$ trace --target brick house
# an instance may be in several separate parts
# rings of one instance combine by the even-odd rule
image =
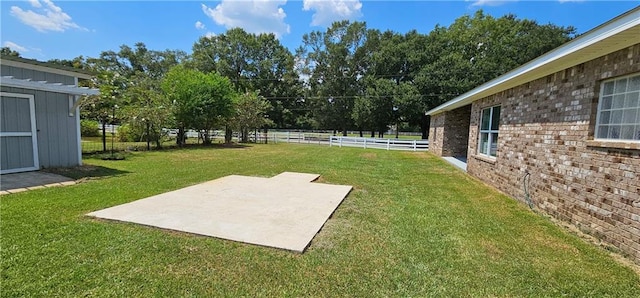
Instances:
[[[427,112],[431,116],[430,139],[430,152],[448,159],[455,158],[463,162],[468,173],[513,197],[558,219],[572,224],[581,229],[618,248],[640,265],[640,6],[511,71]]]

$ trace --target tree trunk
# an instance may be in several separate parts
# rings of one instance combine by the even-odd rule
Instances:
[[[209,131],[210,131],[209,129],[205,129],[203,135],[203,144],[208,145],[210,145],[212,143],[210,138]]]
[[[359,131],[359,135],[362,139],[363,135],[363,132],[361,128]]]
[[[105,152],[107,151],[106,138],[106,122],[103,121],[102,124],[102,138],[103,150],[101,151]]]
[[[264,135],[265,139],[264,140],[265,144],[268,144],[268,128],[265,127],[264,130]]]
[[[372,129],[370,135],[371,138],[374,138],[375,136],[375,130]]]
[[[150,124],[147,120],[146,125],[146,137],[147,151],[150,151],[150,141],[151,143],[150,136]]]
[[[232,141],[232,131],[230,127],[228,126],[226,126],[225,129],[225,144],[230,144]]]
[[[398,139],[399,137],[399,125],[400,124],[396,123],[396,131],[395,138]]]
[[[429,135],[430,121],[430,116],[424,115],[424,113],[421,117],[420,125],[421,127],[422,139],[428,139]]]
[[[184,127],[179,127],[177,137],[176,142],[179,147],[181,147],[184,145],[185,141],[185,131]]]

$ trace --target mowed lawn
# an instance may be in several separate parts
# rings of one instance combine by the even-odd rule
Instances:
[[[617,263],[607,252],[565,231],[521,204],[474,180],[429,153],[401,152],[280,144],[251,146],[244,148],[196,148],[132,154],[124,162],[86,158],[87,169],[70,173],[76,177],[88,176],[84,182],[74,186],[37,190],[0,197],[1,296],[106,296],[119,297],[142,296],[353,296],[433,296],[636,297],[640,297],[640,278],[634,271]],[[86,213],[232,174],[270,177],[284,171],[319,173],[323,183],[347,184],[355,187],[303,254],[137,225],[87,218]]]

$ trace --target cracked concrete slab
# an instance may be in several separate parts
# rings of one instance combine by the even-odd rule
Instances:
[[[162,228],[289,250],[303,252],[330,216],[352,189],[351,186],[311,183],[321,175],[313,174],[285,172],[272,178],[252,177],[233,175],[98,211],[87,214],[99,218],[130,222]]]

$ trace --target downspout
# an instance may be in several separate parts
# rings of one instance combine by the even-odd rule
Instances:
[[[533,209],[533,203],[530,196],[529,190],[530,180],[530,176],[531,176],[528,170],[525,170],[525,174],[523,177],[523,183],[524,199],[530,208],[531,209]]]

